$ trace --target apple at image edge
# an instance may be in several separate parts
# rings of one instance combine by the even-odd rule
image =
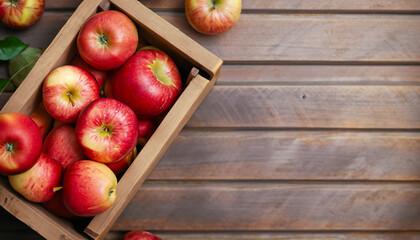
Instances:
[[[27,28],[31,26],[37,22],[42,16],[44,11],[45,5],[44,0],[0,0],[0,20],[7,26],[11,28],[18,29],[18,30]]]
[[[241,0],[185,0],[185,13],[188,21],[193,28],[197,31],[204,34],[210,35],[214,35],[222,33],[227,31],[233,27],[237,22],[239,18],[241,11]]]

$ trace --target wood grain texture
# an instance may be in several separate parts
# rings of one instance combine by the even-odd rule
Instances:
[[[184,130],[178,136],[151,174],[149,179],[160,180],[178,179],[185,180],[346,180],[420,180],[420,133],[394,132],[348,132],[290,131],[190,131]]]
[[[410,12],[420,12],[420,3],[415,0],[373,0],[369,1],[359,0],[348,0],[344,1],[334,0],[296,0],[292,1],[286,0],[242,0],[242,7],[243,11],[253,11],[257,10],[262,11],[272,11],[274,10],[283,11],[287,10],[292,11],[308,11],[306,12],[318,11],[363,12],[363,11],[372,12],[399,12],[403,13]],[[173,0],[169,1],[165,0],[140,0],[144,5],[155,10],[165,10],[178,11],[183,10],[185,0]],[[76,8],[80,4],[81,0],[74,0],[70,1],[66,0],[46,0],[46,8]]]
[[[209,50],[226,61],[235,62],[254,62],[258,61],[281,62],[318,62],[398,63],[420,63],[420,43],[418,39],[420,32],[420,16],[416,15],[313,15],[290,15],[270,14],[266,15],[252,14],[243,14],[237,25],[228,32],[217,36],[205,36],[194,31],[189,25],[184,15],[179,13],[169,13],[163,12],[159,14]],[[10,35],[15,35],[33,46],[46,47],[68,18],[67,14],[51,12],[44,15],[40,22],[27,31],[18,32],[6,29],[4,26],[0,26],[0,38]],[[241,39],[240,44],[237,39]]]
[[[406,184],[354,184],[330,183],[326,184],[314,183],[274,183],[232,182],[198,183],[173,182],[157,183],[152,182],[144,185],[133,199],[114,226],[114,230],[146,229],[153,230],[236,230],[356,230],[420,230],[420,183]]]
[[[419,109],[420,99],[420,86],[414,86],[216,86],[191,118],[187,126],[192,127],[261,127],[268,128],[272,127],[289,128],[363,128],[380,129],[384,128],[411,129],[420,127],[420,113]]]
[[[250,65],[247,64],[243,65],[223,65],[220,76],[217,82],[220,85],[259,85],[263,84],[267,85],[271,84],[286,85],[312,85],[316,84],[349,85],[420,85],[420,66],[387,66],[347,65]]]
[[[211,37],[200,34],[191,28],[183,14],[161,13],[163,17],[221,58],[225,61],[243,61],[306,62],[362,62],[367,63],[371,62],[390,63],[398,62],[405,63],[420,63],[420,43],[417,39],[420,34],[420,16],[414,15],[281,15],[273,15],[243,14],[237,24],[229,32]]]

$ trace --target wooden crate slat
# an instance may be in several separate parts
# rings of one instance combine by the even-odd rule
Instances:
[[[238,24],[229,32],[216,36],[210,37],[202,35],[194,31],[188,24],[184,14],[162,12],[162,16],[206,48],[226,61],[253,62],[266,61],[273,62],[310,62],[321,63],[326,62],[389,63],[420,63],[420,43],[418,39],[420,32],[420,16],[414,15],[389,15],[385,14],[375,15],[277,15],[269,14],[262,17],[257,14],[243,14]],[[27,31],[17,32],[0,25],[0,38],[10,35],[14,35],[35,46],[46,47],[66,20],[66,16],[61,13],[48,13],[32,28]],[[400,27],[405,25],[405,29]]]
[[[190,120],[187,126],[192,127],[263,127],[268,128],[272,127],[289,128],[337,128],[408,129],[420,128],[420,113],[419,109],[420,99],[420,86],[414,86],[216,86]]]
[[[231,182],[197,183],[154,182],[143,185],[115,224],[112,230],[128,230],[133,229],[206,231],[221,230],[226,231],[235,230],[287,230],[291,231],[312,230],[416,230],[420,230],[420,187],[419,183],[406,184],[358,183],[353,184],[339,183],[312,183],[308,182],[288,183],[263,182],[259,183],[245,182]]]
[[[308,11],[335,11],[350,12],[355,11],[378,12],[415,12],[420,11],[420,3],[415,0],[373,0],[369,1],[359,0],[348,0],[344,1],[336,0],[296,0],[292,1],[286,0],[242,0],[242,9],[246,11],[253,10],[258,10],[262,11],[267,10],[271,11],[276,10],[285,11],[283,10]],[[140,0],[144,5],[155,10],[183,10],[185,0],[173,0],[169,1],[161,0]],[[70,1],[66,0],[46,0],[46,8],[76,8],[82,0],[74,0]]]
[[[420,180],[420,132],[366,132],[308,131],[184,131],[180,133],[164,156],[152,172],[149,179],[160,180],[275,180],[395,180]]]

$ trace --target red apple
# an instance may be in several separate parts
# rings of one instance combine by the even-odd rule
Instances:
[[[112,94],[114,98],[128,105],[136,114],[140,118],[149,118],[157,116],[165,111],[172,106],[182,91],[182,84],[179,72],[175,64],[168,55],[161,51],[150,49],[140,51],[133,55],[115,74],[112,80]]]
[[[204,34],[213,35],[225,32],[232,28],[238,20],[241,12],[241,0],[185,0],[185,13],[188,21],[193,28],[197,31]]]
[[[64,171],[68,166],[75,162],[80,160],[87,159],[82,150],[79,144],[76,139],[75,130],[74,126],[64,124],[57,127],[52,130],[47,136],[44,142],[43,148],[43,152],[49,156],[55,159],[62,167]]]
[[[76,125],[76,138],[86,156],[91,159],[103,163],[109,163],[117,161],[121,159],[133,150],[137,142],[137,119],[135,113],[126,105],[114,99],[106,98],[101,98],[91,103],[81,112]]]
[[[41,153],[40,157],[32,168],[22,173],[15,175],[9,175],[9,181],[12,187],[29,201],[38,202],[44,202],[50,200],[54,196],[56,188],[58,188],[60,184],[62,173],[62,169],[60,165],[53,159],[49,157],[45,154]]]
[[[45,5],[44,0],[0,0],[0,19],[3,23],[12,28],[19,29],[24,29],[29,27],[36,23],[40,19],[43,14]]]
[[[132,231],[124,235],[123,240],[160,240],[162,239],[156,236],[151,233],[144,231],[140,230],[136,230],[138,231]]]
[[[118,175],[126,171],[131,164],[132,162],[135,158],[137,154],[137,148],[135,147],[129,154],[122,159],[116,162],[110,163],[106,165],[113,171],[115,175]]]
[[[128,17],[120,12],[111,10],[98,13],[88,19],[78,34],[77,45],[81,57],[90,65],[97,69],[106,71],[115,69],[119,67],[131,57],[135,53],[138,43],[138,33],[135,25]]]
[[[104,164],[88,160],[84,160],[73,163],[65,172],[63,179],[63,196],[64,204],[69,211],[74,214],[80,216],[94,216],[106,210],[114,203],[116,196],[117,179],[114,173]]]
[[[48,210],[54,214],[58,216],[64,217],[67,218],[73,218],[77,216],[73,214],[64,206],[62,191],[58,191],[54,194],[53,198],[41,204]]]
[[[70,64],[81,68],[85,70],[91,74],[96,80],[99,88],[101,88],[103,85],[107,76],[107,73],[103,71],[98,70],[94,68],[88,64],[78,55],[74,57]]]
[[[40,103],[30,117],[38,126],[41,132],[42,138],[44,139],[50,130],[52,125],[53,118],[49,115],[44,106],[43,103]]]
[[[69,65],[65,65],[57,68],[47,75],[44,81],[42,92],[44,105],[48,113],[55,119],[64,123],[75,123],[80,112],[80,111],[92,101],[99,98],[99,89],[96,81],[93,76],[81,68]]]
[[[146,144],[146,143],[150,138],[153,134],[156,129],[156,126],[154,122],[150,120],[138,120],[138,144]]]
[[[29,117],[20,113],[4,113],[0,115],[0,173],[4,175],[17,174],[25,171],[31,168],[37,161],[42,149],[42,138],[40,129],[34,121]]]

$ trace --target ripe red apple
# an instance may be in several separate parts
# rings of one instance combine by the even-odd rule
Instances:
[[[106,71],[115,69],[119,67],[131,57],[135,53],[138,43],[138,33],[135,25],[128,17],[120,12],[111,10],[98,13],[88,19],[78,34],[77,45],[81,57],[90,65],[97,69]]]
[[[139,230],[135,231],[132,231],[124,235],[123,240],[161,240],[160,238],[156,236],[151,233],[145,231]]]
[[[45,79],[43,84],[42,93],[44,105],[48,113],[55,119],[64,123],[75,123],[80,112],[80,111],[92,101],[99,98],[99,89],[96,81],[91,74],[79,67],[68,65],[59,67],[50,72]]]
[[[42,139],[41,132],[38,126],[30,117],[20,113],[4,113],[0,115],[0,173],[4,175],[16,174],[21,173],[31,168],[37,161],[42,149]]]
[[[87,159],[82,150],[79,144],[76,139],[75,130],[74,126],[64,124],[55,128],[49,133],[45,139],[43,147],[43,152],[49,156],[55,159],[62,167],[64,171],[68,166],[75,162],[80,160]]]
[[[106,165],[113,171],[115,175],[118,175],[126,171],[133,161],[137,155],[137,148],[135,147],[129,154],[122,159],[116,162],[111,163],[107,164]]]
[[[106,210],[114,203],[116,196],[117,179],[114,173],[104,164],[88,160],[82,160],[70,165],[66,171],[63,178],[63,196],[64,204],[69,211],[74,214],[80,216],[94,216]]]
[[[58,216],[64,217],[67,218],[73,218],[77,216],[73,214],[64,206],[62,191],[58,191],[54,194],[53,198],[41,204],[48,210],[54,214]]]
[[[22,173],[15,175],[9,175],[9,181],[12,187],[29,201],[38,202],[44,202],[49,200],[53,197],[55,192],[55,188],[59,187],[61,179],[62,173],[62,169],[60,165],[53,159],[49,157],[45,154],[41,153],[40,157],[32,168]]]
[[[81,112],[76,125],[76,138],[86,156],[91,159],[103,163],[109,163],[117,161],[121,159],[133,150],[137,142],[137,119],[135,113],[126,105],[114,99],[106,98],[102,98],[92,102]]]
[[[156,126],[154,122],[150,120],[148,120],[144,119],[146,120],[138,120],[138,144],[142,144],[144,145],[150,138],[153,134],[156,129]]]
[[[161,51],[150,49],[140,51],[133,55],[115,74],[112,80],[112,94],[114,98],[128,105],[136,114],[140,118],[149,118],[157,116],[165,111],[172,106],[182,91],[182,84],[179,72],[175,64],[168,55]]]
[[[185,0],[185,13],[188,21],[193,28],[197,31],[204,34],[213,35],[225,32],[232,28],[238,20],[241,12],[241,0]]]
[[[17,29],[24,29],[29,27],[36,23],[41,17],[44,11],[45,4],[43,0],[0,0],[0,19],[3,23],[12,28]]]
[[[85,70],[91,74],[96,80],[99,88],[101,88],[103,85],[107,76],[107,73],[103,71],[98,70],[88,64],[78,55],[76,55],[71,62],[70,65],[76,66],[81,68]]]
[[[43,103],[40,103],[30,117],[38,126],[41,132],[42,138],[44,139],[50,130],[52,125],[53,119],[48,113],[45,109]]]

